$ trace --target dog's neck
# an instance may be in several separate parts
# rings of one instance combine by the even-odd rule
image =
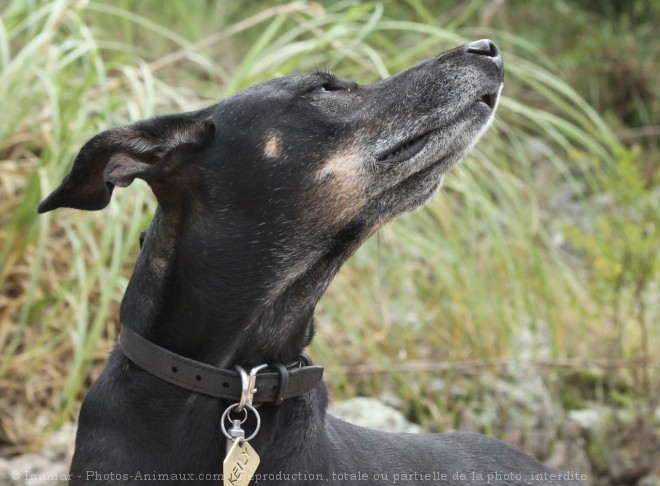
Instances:
[[[258,252],[235,261],[230,248],[233,243],[222,239],[196,238],[195,233],[188,228],[181,230],[181,219],[159,209],[156,213],[122,303],[120,321],[140,334],[165,348],[188,357],[222,367],[236,365],[251,366],[262,363],[289,362],[297,357],[312,338],[314,308],[333,276],[351,251],[352,244],[345,243],[329,247],[289,280]],[[240,245],[241,252],[246,253],[246,245]]]

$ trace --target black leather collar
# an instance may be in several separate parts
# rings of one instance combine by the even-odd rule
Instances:
[[[119,347],[127,358],[142,369],[172,384],[188,390],[229,401],[238,402],[242,394],[242,380],[238,371],[219,368],[187,358],[167,350],[149,341],[123,325],[119,340]],[[312,389],[321,381],[324,369],[320,366],[314,366],[308,356],[303,355],[300,360],[288,365],[275,364],[257,374],[256,383],[256,391],[253,396],[254,403],[269,403],[280,404],[286,399],[300,395]]]

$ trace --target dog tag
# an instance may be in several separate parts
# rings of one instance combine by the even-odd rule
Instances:
[[[234,441],[223,462],[223,482],[224,486],[247,486],[255,473],[260,461],[259,455],[257,453],[242,436]]]
[[[245,438],[245,431],[242,429],[240,420],[232,420],[233,424],[231,428],[230,428],[228,432],[228,436],[226,444],[226,448],[227,456],[228,457],[230,451],[238,438]]]

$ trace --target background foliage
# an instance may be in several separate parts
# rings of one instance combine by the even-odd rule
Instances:
[[[660,347],[660,190],[657,161],[660,118],[658,70],[660,9],[656,2],[610,0],[545,2],[501,1],[266,2],[13,0],[1,4],[0,38],[0,446],[9,452],[25,450],[66,421],[75,420],[80,399],[99,371],[118,331],[117,308],[137,253],[138,233],[148,224],[155,205],[146,187],[137,184],[117,194],[106,211],[90,214],[65,210],[37,218],[35,206],[62,179],[82,142],[104,128],[163,113],[196,109],[266,78],[327,66],[341,75],[365,82],[388,76],[438,52],[481,37],[491,37],[503,50],[506,67],[505,91],[495,126],[428,207],[399,219],[369,241],[342,270],[317,311],[319,334],[310,352],[327,367],[332,396],[338,398],[361,394],[380,396],[432,431],[463,427],[466,410],[478,416],[476,430],[502,436],[501,422],[511,413],[503,406],[485,410],[480,396],[483,377],[503,376],[515,383],[542,378],[564,409],[581,409],[591,402],[622,408],[648,420],[651,433],[659,426],[652,418],[660,396],[655,350]]]

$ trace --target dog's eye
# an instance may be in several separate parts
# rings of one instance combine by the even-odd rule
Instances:
[[[352,83],[348,84],[342,83],[343,84],[338,84],[331,82],[327,82],[322,85],[314,87],[310,92],[323,92],[340,91],[344,91],[351,92],[357,88],[357,83]]]
[[[352,81],[340,78],[327,70],[319,70],[312,74],[315,82],[304,91],[304,93],[320,93],[336,91],[352,92],[358,88],[358,84]]]
[[[325,92],[326,91],[339,91],[343,89],[343,88],[335,86],[330,83],[325,83],[325,84],[317,88],[317,91]]]

